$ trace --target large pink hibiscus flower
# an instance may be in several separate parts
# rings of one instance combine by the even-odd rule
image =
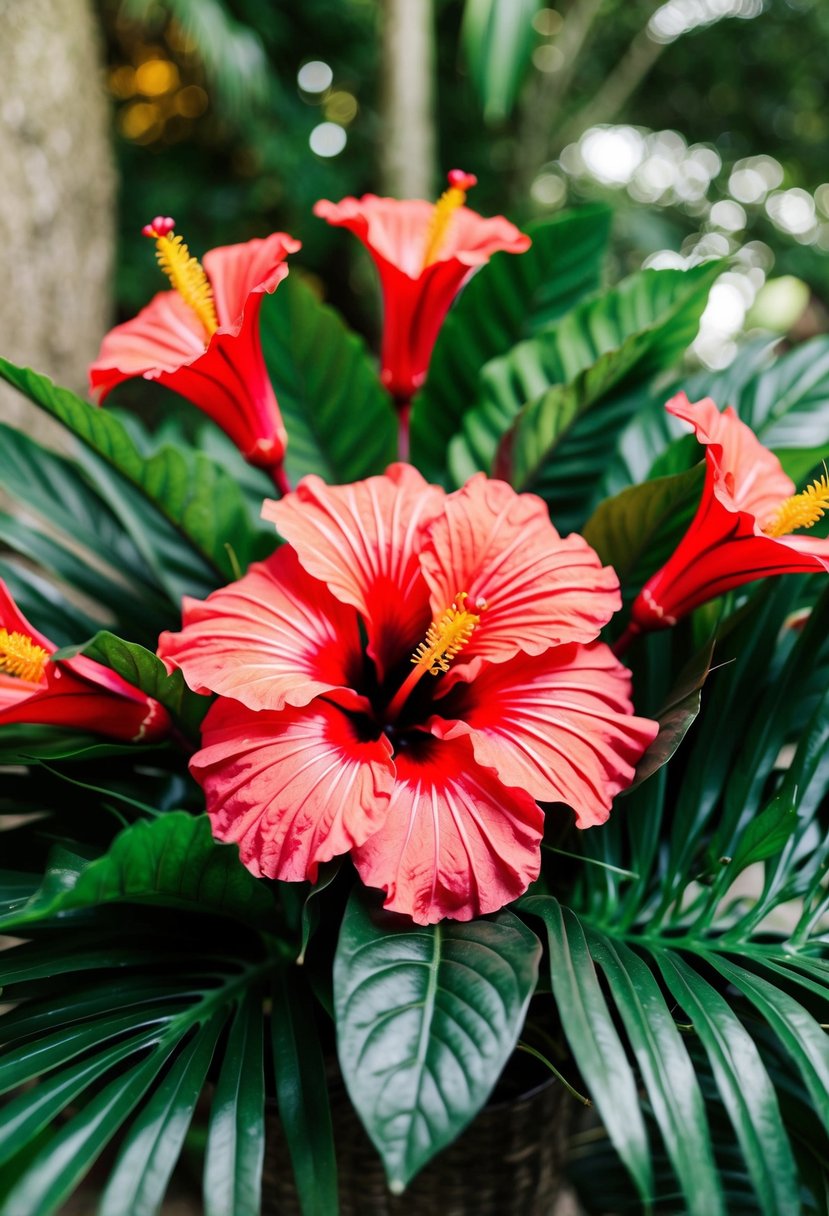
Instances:
[[[300,249],[300,243],[284,233],[212,250],[205,255],[203,269],[173,229],[173,219],[158,216],[143,232],[156,241],[159,262],[175,289],[160,293],[133,319],[114,328],[104,338],[97,360],[90,366],[90,387],[99,403],[122,381],[138,376],[160,382],[190,400],[224,429],[248,461],[269,471],[280,489],[286,489],[282,468],[287,436],[264,360],[259,333],[259,315],[264,294],[273,292],[289,271],[284,258]]]
[[[0,579],[0,726],[16,723],[56,725],[78,730],[87,730],[120,740],[148,742],[167,733],[171,724],[163,706],[102,665],[82,656],[59,662],[52,661],[55,645],[31,625],[18,608],[4,582]]]
[[[670,560],[651,577],[633,603],[631,624],[617,647],[617,653],[638,631],[667,627],[703,603],[751,580],[792,572],[829,571],[829,540],[807,535],[790,535],[795,529],[811,527],[829,508],[829,481],[825,475],[800,494],[774,454],[765,448],[730,406],[721,412],[710,397],[692,404],[682,392],[667,402],[666,410],[693,425],[697,439],[705,446],[706,472],[701,502],[694,519]]]
[[[467,191],[477,182],[474,176],[455,169],[449,173],[449,188],[436,205],[424,200],[400,200],[367,194],[360,199],[348,197],[336,204],[324,199],[315,204],[314,213],[334,225],[346,227],[360,239],[372,256],[380,276],[384,307],[381,359],[381,379],[399,405],[404,409],[425,378],[435,341],[447,311],[464,282],[496,252],[522,253],[531,245],[530,239],[502,216],[487,218],[464,206]]]
[[[567,802],[584,828],[606,820],[613,796],[630,782],[634,766],[656,732],[656,724],[632,715],[629,673],[595,637],[620,603],[617,579],[580,536],[559,537],[541,500],[479,475],[448,496],[407,465],[399,464],[360,483],[332,488],[312,476],[264,512],[287,542],[273,556],[203,602],[185,601],[183,631],[161,636],[159,654],[182,669],[191,688],[220,694],[204,721],[202,747],[191,763],[218,838],[238,841],[243,862],[256,874],[291,880],[314,879],[320,862],[350,852],[364,882],[387,892],[386,906],[427,924],[446,916],[464,919],[495,910],[522,893],[539,872],[543,812],[537,802]]]

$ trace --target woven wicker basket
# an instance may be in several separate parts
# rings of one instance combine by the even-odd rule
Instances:
[[[570,1096],[555,1079],[549,1076],[528,1091],[487,1105],[459,1138],[421,1171],[401,1197],[389,1194],[380,1160],[352,1108],[340,1080],[331,1083],[332,1116],[337,1147],[341,1214],[347,1216],[550,1216],[560,1184],[560,1171],[571,1106]],[[272,1111],[267,1120],[267,1146],[263,1182],[262,1216],[300,1216],[288,1153],[277,1115]]]

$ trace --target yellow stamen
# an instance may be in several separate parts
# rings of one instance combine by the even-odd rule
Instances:
[[[411,659],[412,663],[423,667],[435,676],[442,672],[448,671],[449,663],[469,640],[474,629],[480,620],[480,615],[470,612],[462,606],[468,593],[460,592],[451,606],[428,629],[425,641],[420,644]]]
[[[762,530],[770,538],[778,538],[787,535],[800,528],[811,528],[829,509],[829,475],[825,470],[823,475],[817,479],[803,491],[783,501],[775,513]]]
[[[448,174],[449,186],[435,205],[427,237],[423,261],[424,269],[437,261],[451,220],[456,210],[465,203],[468,190],[476,184],[476,178],[459,170],[453,170]]]
[[[172,232],[172,220],[161,221],[157,220],[145,227],[144,234],[155,239],[158,264],[167,276],[172,286],[194,313],[203,326],[208,338],[218,329],[218,322],[212,290],[202,265],[190,252],[182,237]]]
[[[418,646],[411,659],[414,669],[399,688],[386,710],[386,717],[389,722],[394,722],[410,694],[426,671],[435,676],[448,670],[450,662],[468,642],[486,605],[480,601],[477,605],[478,613],[472,612],[463,606],[467,597],[467,592],[459,592],[452,604],[428,629],[425,640]]]
[[[37,683],[42,680],[46,663],[49,658],[48,652],[27,635],[17,632],[9,632],[4,627],[0,631],[0,672],[4,673],[28,682]]]

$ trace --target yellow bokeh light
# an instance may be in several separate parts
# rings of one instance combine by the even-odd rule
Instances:
[[[184,117],[191,118],[199,117],[206,110],[209,100],[206,91],[197,85],[189,85],[176,92],[174,99],[174,106],[177,113]]]
[[[120,65],[109,72],[108,81],[110,92],[119,99],[125,100],[133,96],[136,92],[135,83],[135,69],[129,65]]]
[[[163,118],[160,108],[153,103],[143,102],[135,102],[124,108],[119,115],[119,126],[123,135],[134,142],[145,143],[151,142],[159,136],[163,128]]]
[[[356,98],[349,92],[342,90],[332,92],[326,97],[323,108],[326,119],[344,126],[350,124],[356,116],[359,108]]]
[[[154,58],[144,62],[135,70],[135,85],[137,91],[148,97],[154,97],[161,96],[174,90],[179,85],[179,74],[176,65],[169,60]]]

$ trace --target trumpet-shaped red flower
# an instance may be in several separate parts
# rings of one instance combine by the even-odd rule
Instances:
[[[381,379],[400,405],[405,406],[425,379],[435,341],[447,311],[464,282],[497,251],[520,253],[530,247],[530,239],[502,216],[486,218],[463,206],[467,191],[477,182],[475,177],[455,169],[448,174],[449,188],[436,205],[423,200],[402,200],[366,195],[359,199],[349,197],[336,204],[323,199],[316,204],[313,212],[333,225],[346,227],[362,241],[376,264],[380,276],[384,307],[384,320],[381,355]]]
[[[121,381],[138,376],[162,383],[197,405],[227,433],[249,462],[269,470],[280,487],[284,488],[282,469],[287,435],[265,364],[259,335],[259,315],[264,294],[273,292],[289,271],[284,258],[301,247],[299,242],[281,232],[264,239],[213,249],[205,255],[203,268],[173,230],[173,219],[158,216],[143,232],[156,240],[158,261],[175,289],[160,293],[133,319],[116,327],[105,336],[97,359],[90,369],[91,391],[100,403]]]
[[[190,767],[204,789],[214,832],[220,839],[238,841],[242,860],[254,873],[289,880],[315,879],[318,863],[349,852],[366,884],[386,890],[388,907],[424,923],[491,912],[523,892],[539,872],[543,815],[537,800],[569,802],[581,828],[603,822],[657,726],[632,714],[629,674],[595,637],[619,604],[618,580],[580,536],[559,537],[541,500],[479,475],[449,496],[400,463],[381,476],[334,488],[311,476],[278,503],[266,502],[264,512],[287,541],[273,556],[203,602],[185,601],[183,630],[160,638],[160,656],[181,668],[191,688],[220,694],[204,721],[202,745]]]
[[[0,726],[16,723],[56,725],[95,732],[120,740],[147,742],[160,737],[169,730],[169,717],[162,706],[103,665],[81,656],[55,663],[51,658],[57,647],[31,626],[14,602],[5,584],[0,579]]]
[[[774,454],[765,448],[730,406],[721,413],[710,397],[692,404],[683,392],[667,402],[666,410],[693,425],[698,440],[705,445],[706,473],[701,501],[695,517],[672,557],[646,584],[633,604],[631,632],[670,626],[699,605],[746,582],[770,575],[829,570],[829,539],[790,534],[797,528],[810,528],[829,507],[829,479],[824,475],[799,495]]]

